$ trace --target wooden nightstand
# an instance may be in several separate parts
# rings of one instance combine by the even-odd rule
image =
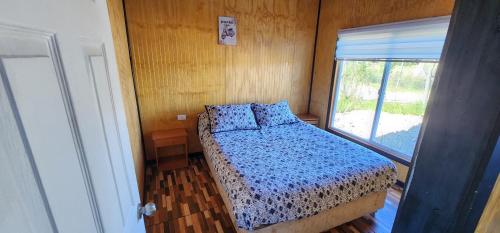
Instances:
[[[159,169],[172,169],[186,167],[188,164],[188,135],[186,129],[173,129],[169,130],[164,130],[156,131],[151,134],[152,143],[157,165]]]
[[[298,114],[298,117],[302,120],[308,123],[317,127],[319,127],[319,117],[311,114]]]

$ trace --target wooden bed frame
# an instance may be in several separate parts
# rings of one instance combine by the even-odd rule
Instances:
[[[387,191],[376,192],[367,195],[357,200],[343,204],[329,210],[323,211],[316,215],[310,217],[292,221],[283,222],[262,227],[253,231],[250,231],[243,229],[237,227],[234,214],[232,211],[232,205],[228,198],[228,196],[220,182],[218,175],[215,171],[213,165],[204,148],[204,156],[223,201],[230,214],[231,219],[238,233],[246,233],[250,232],[261,233],[299,233],[322,232],[358,218],[376,211],[384,206]]]

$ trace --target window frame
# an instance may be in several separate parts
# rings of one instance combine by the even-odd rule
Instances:
[[[378,98],[369,138],[365,139],[352,134],[338,128],[332,127],[332,122],[333,115],[336,111],[336,102],[338,101],[339,91],[339,84],[342,77],[342,67],[340,62],[335,59],[333,66],[332,77],[330,89],[327,116],[325,124],[325,129],[329,132],[365,147],[383,155],[388,158],[404,165],[409,166],[411,162],[413,155],[407,155],[383,145],[374,141],[373,141],[379,122],[388,81],[392,64],[392,62],[402,62],[406,61],[423,62],[440,62],[434,60],[377,60],[383,62],[385,62],[383,74],[380,85]],[[378,61],[375,59],[363,59],[355,61]],[[416,146],[417,148],[420,136],[420,131],[419,133]],[[354,61],[350,59],[348,60],[341,60],[344,61]]]

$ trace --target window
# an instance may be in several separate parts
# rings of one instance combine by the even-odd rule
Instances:
[[[412,155],[415,146],[430,92],[430,88],[432,84],[437,66],[437,62],[418,62],[400,61],[396,62],[384,61],[341,61],[339,65],[338,85],[335,104],[331,119],[331,127],[360,138],[395,151],[407,157]]]
[[[345,30],[339,33],[336,55],[337,63],[335,88],[332,96],[333,104],[330,113],[329,129],[334,131],[398,157],[406,161],[410,160],[413,154],[434,79],[449,21],[449,17],[440,17],[431,19]]]

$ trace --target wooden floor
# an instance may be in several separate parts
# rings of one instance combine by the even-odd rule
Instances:
[[[236,232],[234,227],[231,221],[227,210],[212,178],[207,164],[202,155],[190,156],[188,168],[179,169],[172,171],[158,171],[154,165],[146,167],[145,187],[146,191],[145,196],[147,202],[154,201],[157,206],[157,213],[152,217],[145,217],[146,228],[148,233],[182,232]],[[353,233],[360,232],[390,232],[392,227],[400,197],[401,192],[399,189],[391,188],[388,193],[384,208],[378,211],[374,217],[368,215],[337,227],[328,231],[329,232]]]

